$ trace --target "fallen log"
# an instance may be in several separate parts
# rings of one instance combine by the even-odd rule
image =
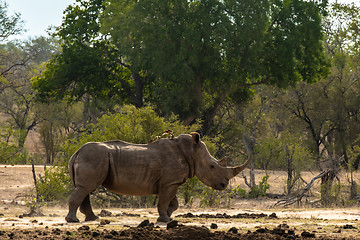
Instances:
[[[300,202],[305,195],[312,187],[317,179],[322,178],[325,174],[329,173],[330,169],[323,171],[318,175],[311,179],[311,181],[301,190],[299,194],[295,194],[291,196],[284,199],[280,200],[273,205],[273,207],[279,206],[281,205],[286,207],[287,206]]]

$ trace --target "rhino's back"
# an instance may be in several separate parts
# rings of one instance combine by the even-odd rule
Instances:
[[[134,195],[142,195],[157,194],[159,188],[162,184],[175,183],[182,183],[186,178],[188,170],[186,162],[176,146],[172,141],[160,141],[150,144],[132,144],[120,141],[111,141],[109,142],[105,142],[110,153],[109,168],[108,176],[103,185],[110,190],[121,194]]]

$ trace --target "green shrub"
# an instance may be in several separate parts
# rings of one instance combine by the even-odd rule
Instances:
[[[43,176],[38,179],[36,186],[37,195],[39,196],[41,200],[46,202],[57,201],[62,201],[67,199],[73,188],[72,181],[71,183],[70,177],[65,168],[61,167],[52,167],[46,170]]]
[[[45,205],[46,205],[46,202],[43,201],[40,195],[38,198],[36,195],[36,190],[34,189],[32,189],[32,193],[28,196],[27,197],[26,202],[25,200],[25,204],[30,210],[30,212],[39,210],[39,209]]]
[[[182,124],[174,114],[167,120],[161,117],[159,117],[151,107],[136,108],[131,105],[127,105],[120,108],[117,113],[112,113],[106,114],[99,118],[96,124],[90,124],[84,132],[79,136],[68,140],[64,147],[66,161],[68,161],[69,157],[80,147],[87,142],[117,140],[127,141],[128,142],[141,144],[146,143],[160,135],[165,131],[169,129],[173,131],[175,136],[176,136],[182,133],[189,133],[198,129],[199,125],[195,124],[189,127]]]
[[[21,149],[14,145],[6,142],[1,142],[0,145],[0,163],[3,164],[15,165],[18,164],[28,164],[29,162],[29,156],[27,152],[23,149]]]
[[[194,178],[189,179],[182,185],[180,187],[178,191],[178,196],[183,199],[184,203],[184,205],[189,206],[191,207],[195,198],[199,196],[199,193],[200,187],[202,184],[198,179],[197,177],[192,177]]]
[[[270,186],[268,182],[269,175],[264,175],[260,183],[258,185],[251,189],[251,190],[248,195],[249,195],[250,198],[254,198],[261,197],[266,195],[266,191],[270,188]]]
[[[247,193],[245,189],[244,189],[239,186],[238,186],[235,188],[231,189],[230,196],[232,198],[237,197],[241,198],[245,198],[247,197]]]
[[[220,204],[221,196],[221,192],[213,189],[204,185],[203,186],[202,191],[200,195],[200,206],[203,207],[212,207],[217,206]]]
[[[13,156],[17,154],[17,147],[13,145],[9,145],[9,144],[5,142],[1,142],[0,145],[0,163],[3,164],[12,164],[13,162],[12,163]]]

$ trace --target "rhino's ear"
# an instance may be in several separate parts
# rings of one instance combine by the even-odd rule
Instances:
[[[198,144],[200,141],[200,134],[196,132],[193,132],[189,134],[191,135],[194,142],[194,143]]]

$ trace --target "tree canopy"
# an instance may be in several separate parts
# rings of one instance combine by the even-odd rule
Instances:
[[[15,35],[23,31],[22,24],[23,23],[20,17],[20,13],[16,13],[12,16],[8,15],[7,7],[8,7],[6,2],[2,0],[0,0],[0,42],[2,42],[12,35]]]
[[[227,98],[239,103],[252,95],[251,87],[258,84],[271,84],[283,87],[301,81],[314,82],[327,73],[327,62],[323,51],[321,19],[326,3],[300,0],[224,1],[213,0],[205,1],[187,1],[183,0],[169,1],[162,0],[152,1],[81,1],[65,10],[66,16],[62,26],[58,28],[56,35],[63,41],[63,51],[49,63],[47,69],[34,83],[35,88],[43,98],[50,96],[60,98],[68,97],[78,99],[87,93],[95,97],[117,97],[118,101],[127,101],[141,107],[145,101],[154,104],[161,115],[178,114],[185,123],[190,123],[197,119],[203,119],[206,126],[210,126],[215,114]]]
[[[120,86],[114,78],[116,74],[114,73],[117,68],[117,55],[105,39],[100,35],[98,17],[102,10],[102,0],[98,1],[81,1],[79,5],[69,6],[65,11],[66,16],[62,25],[59,27],[54,35],[61,39],[61,52],[53,57],[48,64],[45,71],[33,81],[33,87],[39,90],[38,98],[43,99],[49,98],[66,99],[72,101],[81,99],[84,94],[88,94],[98,98],[107,98],[113,96],[113,88],[116,88],[115,93],[119,90]],[[121,77],[126,79],[126,73]]]

